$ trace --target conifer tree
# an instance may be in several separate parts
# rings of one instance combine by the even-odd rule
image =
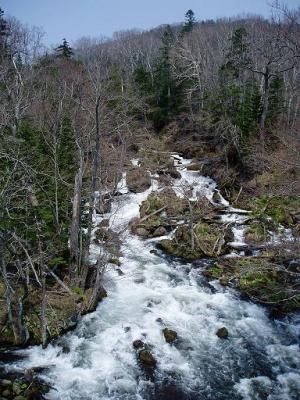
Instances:
[[[182,35],[184,35],[184,34],[192,31],[195,24],[196,20],[194,12],[190,9],[186,12],[185,17],[185,23],[182,29]]]
[[[55,49],[55,51],[58,57],[67,58],[69,58],[68,59],[72,57],[74,53],[73,54],[73,50],[70,46],[67,40],[64,37],[62,44]]]
[[[7,52],[7,42],[8,30],[7,23],[4,17],[4,12],[0,7],[0,58],[2,58]]]

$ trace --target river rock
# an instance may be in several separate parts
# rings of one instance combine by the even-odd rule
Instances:
[[[176,331],[166,328],[162,330],[164,331],[163,332],[166,342],[168,343],[172,343],[177,339],[177,335],[178,336]]]
[[[158,251],[155,249],[151,249],[150,252],[150,254],[158,255]]]
[[[12,385],[12,381],[7,379],[2,379],[0,382],[0,386],[5,387],[11,386]]]
[[[2,396],[5,398],[6,398],[10,397],[11,393],[10,390],[6,389],[2,392]]]
[[[62,352],[65,354],[71,353],[69,352],[71,351],[69,345],[65,344],[62,348]]]
[[[202,167],[203,166],[199,163],[195,162],[193,163],[192,163],[188,165],[186,166],[188,167],[186,167],[188,171],[200,171]]]
[[[127,185],[129,190],[134,193],[138,193],[143,192],[151,186],[151,179],[149,173],[140,167],[136,167],[128,170],[126,179],[127,181]]]
[[[124,273],[120,268],[116,268],[118,269],[116,270],[119,276],[123,276],[124,274]]]
[[[132,344],[135,349],[139,349],[144,347],[145,345],[143,341],[141,340],[135,340]]]
[[[144,228],[140,227],[136,229],[136,234],[139,236],[143,237],[147,237],[149,236],[149,232]]]
[[[154,366],[156,365],[156,361],[154,357],[150,351],[145,349],[144,349],[140,351],[138,355],[139,360],[144,364],[148,366]]]
[[[169,174],[172,178],[176,179],[180,179],[181,177],[181,175],[179,171],[174,167],[170,167],[169,169],[168,167],[167,174]]]
[[[224,339],[228,338],[229,334],[229,333],[226,327],[221,327],[223,328],[218,329],[216,333],[216,335],[220,338]]]
[[[99,228],[108,228],[109,226],[109,219],[103,219],[98,225]]]
[[[167,231],[165,227],[161,226],[159,227],[154,231],[153,236],[156,237],[165,236],[167,233]]]
[[[25,400],[27,399],[23,396],[19,395],[15,397],[14,400]]]

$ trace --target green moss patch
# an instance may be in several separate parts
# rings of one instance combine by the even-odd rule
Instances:
[[[274,310],[284,313],[295,311],[300,309],[300,284],[297,285],[293,276],[279,264],[273,263],[265,259],[257,258],[253,259],[247,258],[241,258],[239,259],[228,259],[223,263],[210,266],[203,272],[205,276],[212,279],[219,279],[220,283],[224,285],[230,284],[239,290],[243,293],[248,295],[251,299],[267,306]]]

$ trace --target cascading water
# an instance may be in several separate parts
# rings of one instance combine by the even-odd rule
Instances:
[[[126,194],[126,187],[114,203],[110,223],[113,229],[122,231],[122,270],[124,275],[120,276],[115,268],[109,268],[105,274],[104,285],[109,295],[92,314],[85,316],[74,331],[67,334],[55,344],[50,344],[47,349],[32,347],[22,352],[28,357],[16,364],[15,368],[47,367],[41,375],[55,387],[48,395],[49,399],[74,400],[102,399],[127,400],[157,399],[164,400],[205,399],[220,400],[230,399],[261,400],[295,400],[300,398],[300,355],[299,346],[300,318],[296,316],[280,321],[271,320],[264,308],[247,301],[243,301],[235,291],[222,287],[216,282],[208,282],[201,274],[201,267],[170,259],[160,253],[153,255],[155,240],[142,240],[132,235],[125,229],[131,219],[138,215],[139,205],[151,191],[157,189],[157,183],[153,179],[152,188],[141,194]],[[215,186],[214,182],[184,168],[188,161],[180,160],[182,179],[174,184],[179,188],[184,181],[194,186],[193,197],[200,191],[211,199]],[[139,363],[132,342],[138,338],[148,344],[157,362],[153,375],[145,372]],[[175,345],[167,344],[161,331],[166,327],[178,332],[178,339]],[[244,220],[231,216],[224,217],[235,221],[235,242],[241,243],[243,239],[241,224]],[[215,332],[224,325],[229,329],[229,340],[218,339]],[[227,206],[226,201],[220,197],[220,201]]]

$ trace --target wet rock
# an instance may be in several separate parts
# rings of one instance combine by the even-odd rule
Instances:
[[[188,165],[186,166],[188,167],[186,167],[188,171],[200,171],[202,167],[202,164],[195,162],[196,163],[192,163]]]
[[[167,231],[165,227],[161,226],[159,227],[154,231],[153,236],[156,237],[165,236],[167,233]]]
[[[223,286],[228,286],[229,282],[229,279],[225,277],[222,277],[219,279],[219,283]]]
[[[300,259],[295,259],[297,260],[293,260],[289,262],[287,269],[292,272],[296,273],[300,273]]]
[[[109,219],[103,219],[98,225],[99,228],[105,228],[109,227]]]
[[[152,254],[157,255],[158,253],[159,252],[155,249],[151,249],[153,250],[150,250],[150,254]]]
[[[166,173],[172,177],[172,178],[176,179],[180,179],[181,177],[181,175],[179,171],[174,167],[169,167],[166,171]]]
[[[144,364],[147,366],[152,366],[153,368],[156,364],[156,361],[154,357],[150,351],[145,349],[144,349],[140,351],[139,350],[138,356],[139,360]]]
[[[146,229],[141,227],[136,229],[136,234],[139,236],[144,237],[148,237],[149,235],[149,231]]]
[[[111,211],[112,201],[113,200],[109,199],[99,204],[96,208],[96,213],[99,214],[105,214],[110,212]]]
[[[11,391],[7,389],[2,392],[2,396],[6,398],[10,397],[11,393]]]
[[[124,272],[119,268],[116,270],[119,276],[123,276],[124,274]]]
[[[162,317],[161,319],[160,317],[156,319],[156,322],[161,323],[163,323]]]
[[[120,267],[122,264],[118,258],[110,258],[108,261],[108,262],[117,266]]]
[[[134,282],[138,284],[144,283],[145,281],[145,277],[141,275],[141,276],[138,277],[134,279]]]
[[[177,335],[178,336],[176,331],[166,328],[162,330],[164,331],[163,332],[166,342],[168,343],[172,343],[177,339]]]
[[[96,232],[95,231],[95,236],[96,240],[100,242],[105,241],[112,241],[114,238],[114,232],[113,232],[109,229],[104,228],[102,227],[103,228],[98,228]]]
[[[135,340],[132,344],[135,349],[140,349],[144,347],[145,345],[145,343],[141,340]]]
[[[4,387],[8,387],[12,385],[12,381],[7,379],[2,379],[0,382],[0,386]]]
[[[65,354],[71,353],[69,352],[71,351],[69,346],[66,344],[62,347],[62,352]]]
[[[34,371],[31,369],[26,369],[24,372],[24,377],[25,381],[29,383],[33,381],[33,377]]]
[[[229,333],[226,327],[221,327],[223,328],[218,329],[216,333],[216,335],[220,338],[224,339],[228,338],[229,334]]]
[[[126,333],[130,331],[132,329],[129,327],[124,327],[124,330]]]

